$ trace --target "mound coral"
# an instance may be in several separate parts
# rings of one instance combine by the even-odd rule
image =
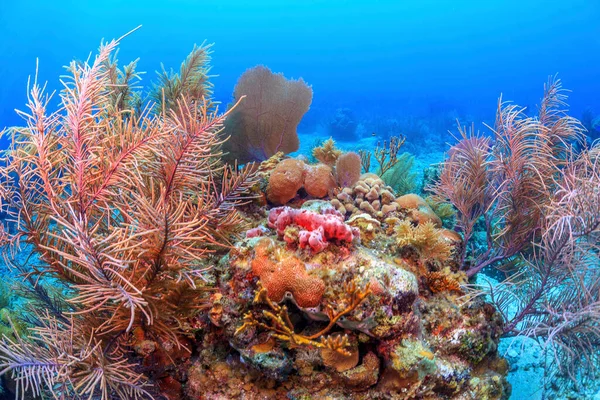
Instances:
[[[274,169],[268,179],[267,194],[267,199],[272,203],[276,205],[284,205],[294,198],[300,189],[303,187],[308,195],[318,198],[326,197],[332,191],[335,186],[335,181],[333,176],[331,167],[325,164],[309,165],[305,164],[302,160],[294,159],[287,159],[280,162]]]
[[[322,198],[328,195],[335,185],[335,181],[332,172],[332,168],[324,164],[318,164],[313,166],[307,166],[304,182],[304,187],[308,195],[318,198]]]
[[[295,159],[287,159],[280,162],[271,173],[269,178],[267,190],[267,199],[273,203],[280,205],[285,204],[295,197],[299,189],[303,187],[304,183],[305,169],[305,165],[303,161]]]

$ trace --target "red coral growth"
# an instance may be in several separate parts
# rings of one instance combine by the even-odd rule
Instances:
[[[337,210],[332,209],[323,211],[325,214],[319,214],[313,211],[293,209],[289,207],[279,207],[271,210],[269,214],[268,223],[269,227],[275,228],[280,236],[283,236],[286,228],[291,225],[296,225],[304,230],[299,231],[299,244],[301,248],[310,247],[313,251],[318,252],[322,250],[327,246],[328,242],[335,241],[351,243],[360,236],[358,229],[345,224],[343,217]]]
[[[292,256],[277,261],[273,261],[270,256],[272,252],[274,244],[271,239],[263,239],[257,245],[255,251],[255,257],[251,262],[253,274],[260,278],[263,286],[267,291],[269,299],[275,302],[281,302],[287,292],[291,293],[298,306],[305,308],[319,305],[325,290],[325,284],[320,278],[309,275],[306,270],[304,263],[296,257]]]

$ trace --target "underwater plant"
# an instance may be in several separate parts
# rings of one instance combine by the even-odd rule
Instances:
[[[16,397],[24,399],[26,392],[55,398],[140,399],[153,398],[154,390],[137,362],[132,361],[134,332],[140,332],[156,346],[190,351],[182,335],[183,321],[205,307],[210,290],[205,287],[203,273],[211,267],[205,258],[217,250],[228,248],[231,236],[245,227],[236,207],[250,199],[247,191],[255,183],[250,166],[241,169],[220,162],[221,131],[227,114],[220,114],[212,108],[210,100],[194,90],[208,85],[197,81],[189,88],[182,66],[182,77],[164,80],[162,112],[153,113],[150,104],[139,114],[130,111],[133,70],[131,64],[115,86],[111,57],[121,39],[102,44],[92,63],[72,63],[69,69],[71,75],[60,94],[61,106],[57,112],[48,112],[50,98],[35,78],[29,92],[28,111],[19,112],[27,125],[4,132],[13,139],[0,172],[3,178],[1,188],[2,208],[17,225],[16,233],[5,234],[9,255],[20,249],[35,255],[39,262],[16,266],[24,273],[24,282],[42,307],[29,319],[38,325],[28,329],[28,338],[4,336],[0,342],[0,374],[10,373],[16,385]],[[45,278],[52,278],[60,285],[62,298],[57,301],[44,286]],[[187,66],[196,70],[201,65],[188,59]],[[190,57],[195,58],[203,48],[196,48]],[[190,91],[200,97],[186,97]]]

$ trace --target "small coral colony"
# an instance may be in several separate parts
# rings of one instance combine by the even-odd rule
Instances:
[[[333,140],[324,141],[307,156],[290,157],[300,147],[296,128],[312,102],[312,90],[303,80],[290,80],[261,66],[246,70],[235,87],[233,101],[223,114],[211,98],[209,46],[195,47],[177,72],[163,71],[150,94],[143,94],[135,62],[120,67],[116,58],[117,40],[102,45],[94,61],[70,63],[57,112],[49,112],[49,98],[36,80],[31,83],[23,126],[5,130],[12,142],[1,170],[3,210],[7,215],[2,234],[7,263],[22,276],[18,294],[27,300],[20,309],[3,309],[0,363],[6,389],[18,398],[95,399],[307,399],[312,398],[397,399],[508,399],[507,362],[496,351],[501,336],[524,335],[546,338],[553,351],[554,371],[575,371],[570,357],[592,347],[597,322],[592,315],[599,291],[590,266],[597,254],[597,228],[600,224],[597,151],[583,146],[580,123],[561,112],[565,99],[557,79],[547,84],[539,115],[530,118],[520,108],[500,102],[496,126],[489,136],[460,128],[459,139],[419,193],[407,193],[401,134],[355,153],[340,151]],[[485,267],[501,269],[510,279],[493,290],[475,287],[473,277]],[[509,312],[510,295],[518,298]],[[578,323],[565,322],[566,312]]]

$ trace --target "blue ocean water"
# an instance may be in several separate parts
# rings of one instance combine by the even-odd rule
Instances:
[[[438,161],[457,119],[463,123],[473,122],[484,130],[482,122],[492,123],[499,95],[535,110],[548,77],[557,74],[571,91],[569,101],[572,116],[588,121],[590,141],[600,136],[600,0],[547,1],[537,0],[446,1],[442,0],[302,1],[293,0],[221,1],[178,0],[172,1],[84,1],[0,0],[0,74],[2,81],[0,92],[0,129],[22,123],[14,109],[23,109],[27,99],[26,84],[39,58],[39,80],[48,82],[49,92],[61,89],[59,77],[72,59],[85,59],[96,50],[101,40],[118,37],[139,25],[141,29],[126,38],[120,46],[119,58],[124,64],[139,57],[138,71],[147,71],[142,82],[149,88],[162,66],[177,69],[194,44],[213,43],[212,68],[215,97],[225,105],[229,102],[236,80],[248,68],[262,64],[289,77],[302,78],[313,87],[313,102],[299,129],[305,150],[320,138],[329,136],[332,121],[349,121],[350,128],[336,136],[342,147],[355,148],[360,138],[372,139],[400,133],[408,136],[407,149],[420,157],[421,165]],[[528,398],[515,392],[513,398]]]
[[[282,1],[228,2],[180,0],[170,1],[55,1],[28,0],[24,1],[2,1],[0,8],[0,72],[3,81],[0,96],[0,127],[18,124],[19,120],[14,111],[25,103],[27,77],[35,72],[35,59],[40,59],[40,79],[49,81],[49,88],[58,89],[62,67],[74,58],[86,59],[102,40],[117,37],[141,24],[143,28],[122,42],[119,58],[124,63],[139,57],[139,70],[148,72],[142,79],[149,85],[162,62],[168,68],[176,68],[195,43],[214,43],[213,68],[216,97],[224,102],[229,101],[236,79],[248,67],[263,64],[290,77],[302,77],[313,86],[314,98],[311,110],[303,122],[304,131],[340,108],[349,108],[358,117],[375,114],[380,116],[417,115],[455,110],[475,121],[492,119],[499,94],[524,106],[534,107],[539,101],[543,84],[548,76],[558,73],[572,93],[570,103],[573,115],[578,117],[587,109],[600,114],[600,3],[594,0],[550,1],[537,0],[449,1]]]

